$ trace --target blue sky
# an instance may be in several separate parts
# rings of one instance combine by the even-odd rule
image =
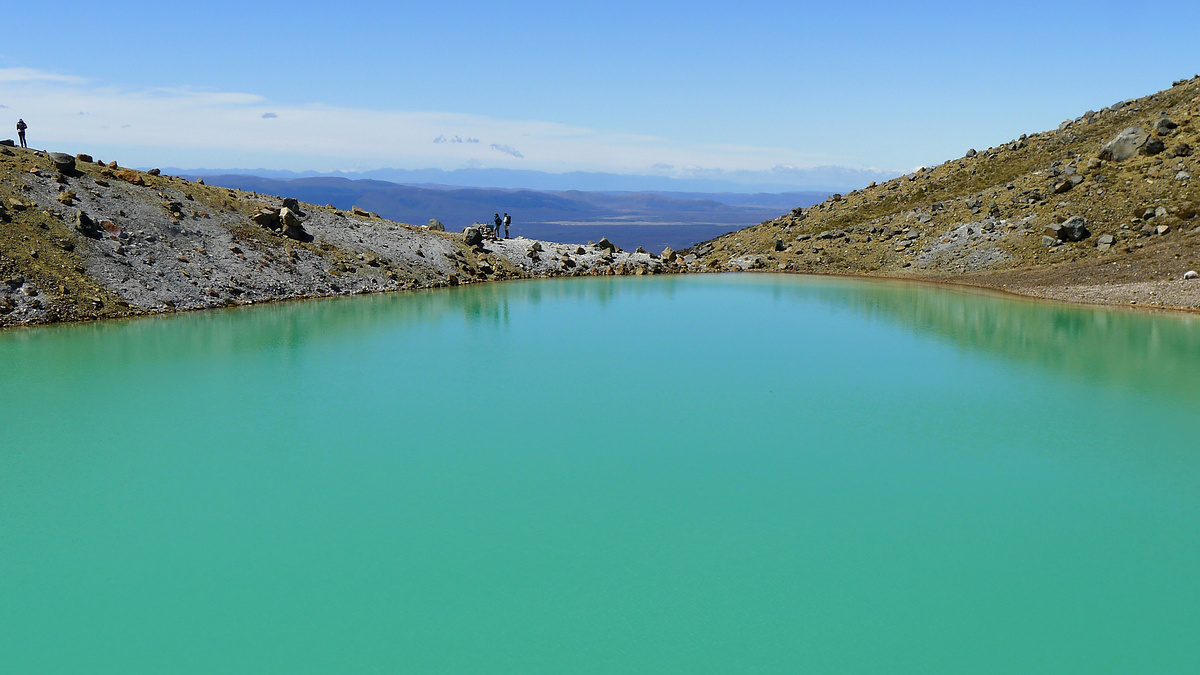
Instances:
[[[1149,94],[1200,71],[1200,41],[1189,36],[1200,23],[1200,3],[1092,3],[658,2],[611,0],[601,3],[107,2],[24,3],[13,13],[0,49],[0,117],[25,117],[35,146],[91,151],[134,165],[339,170],[481,167],[675,174],[830,165],[905,170],[958,156],[968,148],[997,144],[1125,98]]]

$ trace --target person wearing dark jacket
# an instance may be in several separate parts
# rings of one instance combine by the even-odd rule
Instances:
[[[503,238],[501,231],[502,220],[498,212],[494,216],[495,233],[497,238]]]
[[[21,119],[19,119],[16,126],[19,138],[21,148],[27,148],[25,133],[28,125]]]

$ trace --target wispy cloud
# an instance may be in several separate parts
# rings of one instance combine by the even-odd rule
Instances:
[[[766,170],[779,164],[814,164],[813,159],[785,149],[687,144],[668,138],[600,130],[537,120],[509,120],[449,112],[385,111],[314,104],[280,105],[254,93],[220,91],[187,87],[127,89],[28,68],[0,68],[6,102],[38,130],[38,138],[84,150],[102,148],[124,162],[166,163],[197,166],[198,160],[226,166],[246,160],[279,168],[359,170],[389,166],[459,168],[466,166],[518,167],[548,171],[584,170],[626,172],[684,173],[695,167],[725,170]],[[513,147],[511,139],[520,139],[520,149]]]
[[[84,84],[86,80],[76,76],[57,74],[31,68],[0,68],[0,83],[51,82],[73,84]]]
[[[524,158],[524,155],[516,149],[508,145],[498,144],[492,143],[489,147],[502,153],[518,158]]]

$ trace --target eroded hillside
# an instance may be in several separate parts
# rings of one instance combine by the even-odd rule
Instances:
[[[388,221],[358,208],[345,211],[270,195],[223,188],[150,172],[134,171],[81,154],[75,156],[0,146],[0,326],[127,316],[256,303],[273,300],[456,285],[488,280],[546,276],[654,273],[685,270],[696,261],[622,251],[605,240],[589,246],[569,246],[525,239],[487,240],[478,233],[441,232],[437,223],[419,227]]]

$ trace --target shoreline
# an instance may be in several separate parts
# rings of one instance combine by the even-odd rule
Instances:
[[[1080,309],[1087,308],[1143,314],[1200,315],[1200,309],[1188,307],[1133,305],[1116,302],[1081,302],[1045,295],[1035,295],[973,282],[902,275],[880,275],[854,273],[750,270],[699,270],[688,272],[659,273],[652,276],[723,275],[727,274],[774,275],[797,277],[839,279],[866,282],[886,283],[949,289],[968,294]],[[202,312],[245,309],[266,305],[348,298],[356,296],[404,293],[417,293],[507,282],[565,281],[572,279],[631,276],[640,275],[615,274],[511,276],[506,278],[471,281],[454,284],[445,283],[419,287],[340,293],[280,297],[236,304],[123,314],[99,317],[81,317],[68,320],[40,323],[0,325],[0,334],[61,326],[72,326],[97,323],[109,323],[186,315]]]

